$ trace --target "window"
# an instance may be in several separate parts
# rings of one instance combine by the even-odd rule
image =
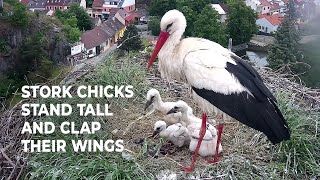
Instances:
[[[114,5],[117,5],[119,3],[115,2],[114,1]]]
[[[53,7],[50,7],[50,11],[52,8]]]
[[[264,30],[264,26],[262,26],[262,30]]]
[[[55,11],[57,8],[58,7],[54,7]]]
[[[261,27],[263,26],[259,26],[259,29],[263,28]]]
[[[59,9],[62,9],[61,5],[60,7],[59,5]]]
[[[265,7],[262,9],[265,10]]]

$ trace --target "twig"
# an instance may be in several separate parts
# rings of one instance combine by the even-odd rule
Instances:
[[[153,109],[152,111],[151,111],[146,114],[142,116],[141,116],[134,121],[129,124],[123,133],[123,135],[126,135],[127,133],[130,129],[133,124],[138,122],[139,121],[143,118],[150,116],[154,111]]]

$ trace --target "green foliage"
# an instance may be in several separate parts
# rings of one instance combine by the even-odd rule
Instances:
[[[6,75],[2,74],[0,74],[0,102],[6,99],[8,96],[13,90],[13,88],[14,80],[10,79]]]
[[[198,1],[190,0],[177,0],[177,9],[181,10],[184,7],[188,7],[194,11],[192,12],[195,12],[197,14],[201,13],[205,6],[211,4],[211,0],[196,0]]]
[[[274,152],[276,155],[277,160],[279,164],[277,164],[278,170],[282,172],[284,168],[286,172],[283,179],[306,179],[306,176],[313,177],[320,174],[320,138],[316,136],[318,136],[317,131],[320,127],[320,116],[319,112],[315,112],[308,110],[308,107],[301,107],[295,102],[293,97],[291,97],[287,94],[278,94],[278,101],[279,107],[287,121],[290,128],[291,134],[291,139],[288,141],[282,143],[278,146],[274,148]]]
[[[152,3],[151,4],[149,10],[149,14],[152,16],[158,16],[162,17],[168,10],[175,9],[176,7],[176,0],[154,0],[150,2]]]
[[[256,24],[257,15],[250,7],[246,6],[244,2],[242,1],[237,2],[233,3],[229,3],[229,13],[227,21],[227,29],[231,38],[232,38],[233,42],[234,45],[238,45],[244,43],[249,42],[253,35],[257,33],[258,32],[258,28]]]
[[[160,18],[157,16],[152,16],[151,18],[150,16],[150,21],[148,23],[148,27],[151,31],[151,34],[155,36],[158,36],[160,32]]]
[[[39,32],[33,36],[25,40],[19,50],[18,57],[19,57],[16,63],[16,67],[12,71],[11,77],[14,76],[18,83],[19,82],[18,88],[26,77],[28,77],[28,81],[31,83],[45,82],[50,75],[53,63],[48,60],[46,49],[47,39],[43,34]]]
[[[218,14],[215,10],[214,11],[210,5],[207,5],[198,16],[197,20],[194,23],[194,29],[193,36],[199,37],[211,40],[216,42],[224,46],[227,46],[227,35],[223,26],[218,20],[219,18]]]
[[[5,40],[1,38],[0,39],[0,53],[5,53],[7,50],[6,44],[7,46],[7,44]]]
[[[319,48],[320,50],[320,38],[319,38],[314,41],[310,42],[306,44],[300,45],[301,50],[304,52],[304,56],[303,61],[304,62],[310,65],[310,69],[305,73],[300,76],[303,81],[305,82],[308,87],[319,88],[320,88],[320,60],[319,62],[320,53]]]
[[[186,30],[184,34],[187,36],[192,36],[194,31],[194,22],[197,20],[198,16],[204,8],[207,5],[211,3],[211,0],[199,0],[195,1],[191,0],[177,0],[177,9],[181,11],[185,16],[187,21],[187,26]],[[202,25],[204,25],[203,23]]]
[[[272,45],[268,55],[268,59],[269,66],[273,69],[278,69],[284,66],[285,64],[294,63],[299,60],[297,56],[298,49],[297,48],[299,37],[298,33],[295,28],[293,23],[287,16],[282,23],[278,28],[276,33],[275,36],[275,43]]]
[[[197,13],[192,9],[190,8],[192,7],[186,6],[181,6],[179,10],[183,13],[186,18],[187,24],[187,25],[184,35],[187,36],[192,36],[192,35],[194,31],[194,23],[197,19]]]
[[[86,7],[88,8],[92,8],[93,2],[93,0],[87,0],[86,3]]]
[[[78,26],[78,18],[77,20],[76,16],[71,16],[68,12],[66,13],[59,10],[57,10],[55,14],[58,18],[63,24],[63,30],[69,42],[73,43],[79,41],[79,40],[81,33]]]
[[[73,27],[68,24],[64,25],[63,26],[63,31],[65,32],[66,36],[70,43],[73,43],[79,41],[79,36],[80,38],[81,33],[77,27]]]
[[[30,19],[26,8],[23,4],[19,3],[15,3],[13,9],[13,13],[10,17],[10,23],[15,26],[21,28],[25,28],[29,23]]]
[[[55,16],[64,24],[66,24],[65,20],[75,17],[77,21],[77,26],[80,31],[84,30],[88,30],[92,29],[93,25],[92,20],[91,22],[90,16],[86,13],[85,9],[84,9],[77,4],[72,4],[69,9],[62,12],[63,11],[58,10],[56,11]],[[71,27],[75,27],[76,26],[70,25]]]
[[[295,7],[295,3],[294,0],[289,0],[289,2],[287,6],[287,14],[286,14],[288,17],[290,21],[295,22],[297,20],[298,16],[298,14]]]
[[[119,40],[118,45],[120,45],[119,49],[126,50],[128,52],[132,50],[141,50],[143,47],[142,42],[140,38],[140,36],[137,29],[133,24],[129,25],[124,33],[124,36]]]

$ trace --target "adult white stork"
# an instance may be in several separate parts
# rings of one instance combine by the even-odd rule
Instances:
[[[162,17],[160,25],[161,32],[152,55],[147,66],[150,67],[158,54],[159,62],[159,68],[162,78],[175,79],[189,84],[194,92],[194,97],[202,108],[203,111],[209,112],[213,112],[213,105],[232,117],[250,127],[264,133],[273,144],[290,139],[290,135],[287,123],[277,106],[276,99],[265,85],[257,71],[239,57],[227,49],[216,43],[202,38],[187,38],[181,39],[186,27],[186,20],[183,14],[177,10],[170,10]],[[221,144],[219,136],[217,144]],[[189,169],[193,169],[194,161]],[[200,137],[199,143],[204,136]],[[201,128],[205,131],[205,127]]]

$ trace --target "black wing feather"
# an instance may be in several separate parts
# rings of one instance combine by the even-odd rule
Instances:
[[[290,135],[287,123],[277,106],[275,98],[269,90],[264,84],[261,77],[257,71],[239,57],[233,55],[231,56],[238,65],[227,63],[226,70],[234,75],[238,79],[240,83],[250,91],[252,95],[245,91],[240,93],[235,93],[227,95],[209,90],[192,87],[195,92],[201,97],[205,99],[218,108],[230,116],[248,126],[264,133],[273,144],[279,143],[281,141],[290,139]]]

